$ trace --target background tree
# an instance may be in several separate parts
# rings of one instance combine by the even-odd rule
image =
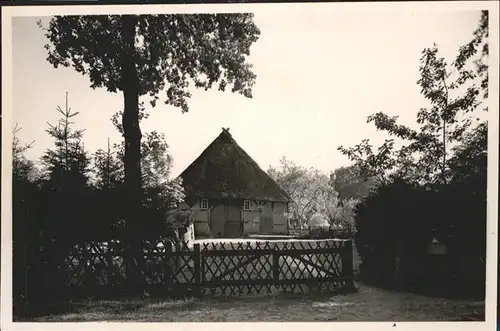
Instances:
[[[26,180],[34,179],[36,176],[36,169],[35,165],[33,161],[27,159],[24,154],[26,150],[27,150],[33,146],[34,142],[27,144],[23,144],[18,137],[17,134],[21,129],[21,125],[16,124],[12,132],[13,136],[12,149],[13,165],[13,179]]]
[[[101,233],[101,238],[107,241],[119,238],[124,227],[124,220],[126,209],[125,211],[122,204],[126,203],[124,192],[123,177],[123,163],[114,147],[110,145],[108,138],[108,145],[106,150],[100,149],[94,153],[92,166],[93,178],[94,198],[96,226],[95,231]]]
[[[55,220],[60,220],[63,224],[51,222],[47,224],[53,232],[54,236],[59,240],[71,240],[75,239],[72,235],[83,235],[78,227],[84,225],[77,220],[83,221],[85,212],[83,205],[84,201],[88,200],[86,195],[89,188],[90,166],[91,162],[90,158],[84,150],[82,141],[84,130],[74,130],[71,126],[75,123],[71,120],[79,113],[71,111],[66,99],[66,107],[63,111],[59,106],[56,110],[62,115],[56,125],[48,124],[49,128],[45,131],[54,139],[54,148],[46,150],[41,158],[44,174],[43,188],[46,192],[49,200],[47,206]],[[72,220],[62,220],[72,214],[75,214]]]
[[[405,281],[423,284],[438,283],[433,279],[422,279],[421,277],[435,277],[435,272],[424,276],[418,269],[426,271],[427,245],[433,237],[448,247],[446,276],[444,283],[439,283],[440,290],[450,288],[456,294],[466,288],[473,289],[478,294],[484,293],[486,226],[487,122],[480,118],[479,109],[487,110],[484,102],[488,96],[487,72],[488,42],[488,12],[482,11],[478,27],[471,41],[459,49],[456,59],[450,65],[440,56],[436,45],[423,50],[420,67],[421,76],[418,82],[422,95],[429,103],[428,107],[420,109],[417,115],[418,128],[414,129],[397,123],[397,118],[380,112],[370,116],[367,122],[373,122],[378,130],[386,131],[390,137],[376,151],[367,139],[354,147],[346,148],[340,145],[339,150],[351,160],[365,178],[376,178],[377,190],[356,207],[355,220],[357,229],[356,244],[366,270],[376,278],[382,273],[386,283],[394,284],[394,275],[398,279],[403,271]],[[477,257],[478,264],[469,263],[468,267],[474,271],[472,278],[459,272],[458,265],[465,255]],[[395,149],[395,138],[402,142],[402,148]]]
[[[194,14],[192,15],[143,15],[61,16],[53,17],[45,30],[49,42],[46,47],[49,53],[48,61],[56,67],[60,66],[73,67],[76,71],[89,76],[92,88],[104,87],[111,92],[123,91],[124,109],[122,119],[123,133],[125,141],[125,181],[131,198],[130,205],[138,207],[142,176],[140,161],[141,131],[139,125],[139,97],[148,95],[151,99],[151,106],[155,106],[160,91],[166,90],[165,103],[180,108],[187,113],[191,87],[210,89],[215,83],[222,92],[227,88],[251,98],[251,90],[255,77],[251,70],[251,65],[246,62],[246,57],[250,52],[250,45],[256,41],[260,32],[253,22],[251,14]]]
[[[315,183],[313,176],[310,170],[303,167],[290,160],[286,159],[286,157],[282,157],[280,161],[280,167],[278,168],[269,167],[268,173],[290,196],[294,202],[292,209],[293,218],[297,220],[300,225],[305,224],[315,211],[313,209],[313,204],[318,195],[318,185],[314,186]]]
[[[246,59],[250,52],[250,47],[258,38],[260,32],[253,22],[253,14],[201,14],[175,15],[140,15],[60,16],[53,17],[45,29],[47,39],[48,61],[57,68],[58,66],[73,67],[76,71],[88,76],[92,88],[104,87],[111,92],[122,91],[124,100],[122,123],[125,143],[124,164],[124,173],[128,202],[123,205],[128,207],[126,225],[129,230],[126,240],[130,245],[139,240],[143,225],[139,224],[142,198],[141,183],[141,132],[139,124],[139,97],[148,96],[153,108],[162,90],[166,91],[164,98],[166,104],[180,108],[187,113],[191,87],[209,89],[216,84],[223,92],[227,87],[233,92],[238,92],[247,97],[252,97],[251,90],[255,77]],[[136,254],[132,254],[137,263],[142,255],[139,248]],[[135,275],[133,262],[129,260],[131,275]]]
[[[39,197],[36,201],[38,214],[36,218],[41,239],[40,252],[37,257],[42,266],[40,273],[45,293],[57,299],[62,292],[66,276],[64,273],[66,260],[76,245],[82,245],[85,241],[98,237],[101,233],[95,231],[94,226],[98,224],[94,214],[93,192],[89,182],[91,161],[88,153],[84,150],[82,141],[84,130],[73,129],[74,119],[78,112],[73,112],[68,105],[68,99],[66,94],[66,108],[56,108],[61,116],[57,124],[48,124],[47,132],[52,138],[54,142],[54,147],[45,151],[41,158],[42,168]]]
[[[169,214],[173,212],[184,200],[185,196],[181,178],[171,178],[171,170],[173,166],[174,159],[169,152],[169,147],[164,134],[154,131],[146,133],[141,145],[141,166],[143,177],[143,183],[145,195],[143,201],[143,206],[148,212],[149,217],[157,223],[164,223],[166,218],[169,230],[177,229],[181,226],[187,226],[189,222],[182,223],[177,222],[177,218],[172,218]],[[123,127],[118,120],[123,113],[117,112],[112,116],[111,120],[116,129],[123,134]],[[115,145],[116,152],[119,159],[123,160],[125,148],[124,142]],[[141,102],[139,116],[140,120],[147,118],[148,114],[144,110],[143,104]],[[152,232],[158,234],[156,230]]]
[[[25,153],[35,143],[23,144],[16,134],[22,129],[17,123],[12,131],[13,136],[12,153],[12,191],[13,261],[13,268],[14,272],[13,283],[13,306],[14,314],[18,315],[24,312],[24,308],[28,302],[34,299],[28,294],[26,283],[31,288],[36,287],[38,278],[31,275],[37,275],[39,263],[37,259],[41,244],[40,230],[40,223],[37,217],[40,211],[38,202],[40,198],[39,189],[38,173],[34,162],[26,158]],[[29,279],[32,282],[28,282],[28,276],[32,276]]]
[[[375,154],[368,140],[364,140],[359,144],[350,148],[339,147],[340,151],[351,159],[365,177],[374,176],[378,182],[387,185],[399,178],[411,183],[426,185],[429,189],[443,192],[435,197],[441,206],[447,206],[445,195],[451,193],[448,187],[441,185],[448,183],[455,185],[459,178],[469,177],[484,183],[483,187],[477,182],[474,190],[485,188],[486,178],[476,174],[486,173],[486,156],[487,150],[486,141],[487,123],[476,114],[480,106],[485,112],[488,108],[483,106],[488,95],[487,74],[488,40],[488,11],[482,11],[478,26],[471,41],[459,49],[457,57],[450,66],[438,54],[437,46],[424,49],[420,67],[421,77],[418,82],[423,96],[429,101],[430,106],[419,111],[417,117],[419,129],[415,130],[397,123],[397,117],[391,117],[383,113],[374,114],[368,118],[368,122],[374,122],[377,129],[386,131],[391,136],[402,140],[404,144],[399,150],[394,150],[394,139],[387,139]],[[451,221],[450,213],[440,209],[440,221],[436,221],[435,230],[441,240],[448,242],[452,235],[450,231],[458,231],[458,225],[452,227],[451,223],[445,224],[447,219],[451,222],[460,222],[461,216]],[[477,213],[482,214],[478,206]],[[476,196],[484,196],[485,192]]]
[[[99,149],[95,152],[93,159],[93,168],[95,179],[95,186],[99,189],[109,189],[115,187],[121,183],[123,183],[123,164],[121,160],[117,157],[116,152],[112,147],[108,138],[108,143],[107,150]]]
[[[352,216],[348,209],[352,207],[352,204],[347,204],[343,206],[339,203],[338,194],[330,182],[329,176],[314,168],[307,169],[284,157],[281,158],[279,168],[269,167],[268,173],[292,198],[295,202],[292,207],[293,218],[299,221],[299,225],[305,225],[314,214],[319,214],[328,219],[331,225],[347,226],[348,224],[352,224]]]
[[[112,147],[108,140],[107,150],[99,149],[91,159],[83,149],[83,130],[74,130],[73,123],[78,113],[73,112],[66,103],[66,109],[57,108],[62,117],[56,124],[49,124],[47,132],[54,140],[54,147],[46,151],[42,158],[42,171],[38,171],[36,164],[25,157],[24,152],[33,144],[23,144],[16,135],[21,128],[17,124],[13,131],[13,205],[14,287],[15,315],[19,316],[26,312],[25,307],[49,308],[52,302],[63,299],[68,273],[67,267],[74,263],[73,258],[81,257],[80,248],[107,243],[122,245],[115,239],[121,239],[124,228],[123,149],[123,143]],[[191,212],[176,209],[184,197],[181,182],[169,177],[173,160],[169,153],[165,138],[157,134],[147,134],[148,139],[143,141],[143,161],[152,181],[145,181],[143,205],[145,237],[152,240],[168,237],[179,240],[178,231],[193,223]]]
[[[341,167],[336,169],[331,173],[330,178],[331,184],[338,193],[340,201],[347,201],[351,199],[358,200],[366,198],[370,192],[375,188],[374,178],[364,178],[361,173],[360,169],[355,165],[349,165],[351,166]]]
[[[454,147],[454,153],[448,162],[450,170],[448,176],[450,180],[449,185],[441,188],[443,195],[454,199],[447,198],[444,202],[445,215],[447,222],[445,229],[452,229],[445,232],[441,237],[455,252],[462,253],[466,250],[479,255],[485,264],[486,243],[487,173],[487,123],[483,123],[474,130],[466,134],[462,140],[461,144]]]
[[[175,240],[179,240],[179,232],[183,232],[188,225],[192,222],[192,218],[189,212],[178,210],[179,205],[184,201],[185,196],[181,178],[171,178],[171,171],[174,160],[169,151],[169,147],[164,134],[153,131],[144,134],[145,138],[141,143],[141,166],[143,177],[143,187],[144,195],[142,201],[142,207],[144,211],[143,226],[148,229],[148,237],[168,236]],[[118,132],[123,133],[123,127],[118,119],[122,116],[122,112],[117,112],[112,116],[111,120]],[[125,146],[123,141],[113,146],[118,159],[123,161]],[[142,120],[148,117],[142,102],[139,108],[139,119]]]
[[[54,140],[55,149],[48,149],[41,158],[43,164],[49,181],[53,181],[59,185],[63,185],[70,187],[80,184],[86,184],[89,178],[89,171],[90,159],[84,150],[82,141],[84,130],[73,130],[71,126],[75,123],[70,120],[79,114],[78,112],[73,112],[68,105],[68,94],[66,94],[66,106],[64,110],[59,107],[56,109],[62,116],[56,125],[48,124],[49,128],[46,131]],[[76,182],[68,182],[69,178]],[[69,176],[70,174],[75,176]]]
[[[169,146],[163,133],[159,133],[156,131],[152,131],[152,132],[144,134],[144,138],[141,142],[141,163],[142,183],[144,187],[159,187],[163,186],[168,182],[173,164],[173,158],[168,150]],[[117,112],[112,116],[111,121],[119,133],[123,134],[123,127],[118,120],[122,116],[122,112]],[[125,142],[123,141],[119,144],[115,144],[114,148],[116,149],[117,157],[124,162],[125,148]],[[139,121],[148,117],[148,115],[145,111],[143,104],[140,105]]]
[[[421,77],[418,81],[423,96],[429,103],[429,107],[420,109],[417,116],[417,123],[420,127],[416,130],[397,123],[397,116],[390,116],[381,112],[369,116],[367,122],[373,122],[378,130],[386,131],[393,138],[387,139],[375,153],[368,139],[353,147],[345,148],[341,145],[338,149],[359,167],[362,175],[367,178],[372,177],[379,183],[387,184],[397,177],[421,183],[443,182],[447,180],[449,151],[460,142],[465,133],[477,127],[483,121],[472,113],[484,102],[487,96],[488,12],[482,11],[478,28],[474,33],[473,40],[459,49],[458,56],[450,66],[439,54],[437,46],[424,49],[422,53],[420,69]],[[394,138],[401,140],[404,145],[397,151],[394,147]],[[478,54],[477,49],[483,50]]]
[[[467,79],[479,78],[480,82],[480,87],[483,99],[488,99],[488,64],[489,48],[488,44],[489,30],[489,12],[486,10],[482,10],[479,25],[473,34],[473,38],[466,44],[460,47],[458,54],[453,64],[458,70],[465,69],[472,59],[473,64],[472,68],[468,67],[470,71],[464,72],[464,79],[469,78]]]
[[[427,244],[432,240],[432,223],[436,220],[436,216],[429,211],[436,198],[435,194],[415,184],[411,184],[403,180],[395,180],[393,183],[379,186],[378,189],[355,207],[355,216],[356,232],[355,236],[356,248],[362,260],[361,275],[364,281],[372,281],[380,285],[388,285],[393,286],[400,277],[399,269],[408,275],[407,281],[417,281],[425,267],[422,263],[427,253]],[[404,265],[398,265],[398,261],[402,261]]]

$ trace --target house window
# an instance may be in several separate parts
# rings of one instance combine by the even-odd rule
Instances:
[[[249,200],[245,200],[244,203],[244,210],[250,210],[250,202]]]
[[[201,199],[200,206],[201,209],[208,209],[208,199]]]

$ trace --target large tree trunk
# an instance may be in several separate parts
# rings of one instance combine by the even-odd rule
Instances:
[[[125,170],[125,182],[128,190],[135,198],[140,197],[142,188],[141,181],[142,176],[140,162],[141,153],[140,148],[142,135],[139,124],[139,82],[137,70],[135,62],[135,41],[136,17],[127,15],[122,18],[122,32],[124,40],[124,49],[122,63],[122,87],[124,98],[124,109],[122,121],[125,144],[124,166]],[[133,204],[136,205],[137,201]]]
[[[140,224],[142,205],[142,185],[141,181],[142,177],[140,164],[141,154],[140,148],[142,135],[139,124],[139,82],[137,70],[134,57],[135,51],[135,41],[136,17],[128,15],[122,17],[122,36],[124,45],[122,63],[122,82],[121,86],[124,97],[124,109],[122,121],[125,144],[124,167],[125,172],[126,202],[123,208],[127,208],[125,223],[126,225],[124,241],[127,257],[126,261],[127,271],[127,276],[131,282],[130,285],[134,295],[143,290],[142,286],[143,282],[141,275],[143,271],[143,256],[141,244],[142,238],[139,222]]]

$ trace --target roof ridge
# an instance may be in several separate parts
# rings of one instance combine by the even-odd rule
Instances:
[[[189,164],[179,176],[180,177],[194,164],[209,150],[210,150],[213,145],[215,145],[224,133],[225,132],[227,132],[229,138],[230,138],[232,143],[233,143],[239,147],[237,143],[229,132],[224,130],[224,127],[223,130],[209,145],[208,143],[207,147]]]
[[[229,128],[222,128],[222,132],[211,142],[193,162],[179,175],[183,180],[190,189],[195,190],[193,186],[202,187],[200,191],[213,190],[210,186],[218,183],[217,179],[211,178],[205,172],[207,169],[207,163],[200,163],[218,144],[230,145],[234,146],[235,151],[229,151],[231,160],[229,162],[244,160],[250,167],[243,170],[247,176],[238,174],[237,177],[230,171],[219,172],[215,170],[216,177],[223,181],[236,182],[230,190],[233,196],[243,194],[259,196],[265,197],[269,200],[282,201],[293,201],[287,192],[266,172],[260,166],[236,141],[229,132]],[[259,186],[252,185],[252,181],[267,183]],[[220,165],[224,168],[228,159],[218,158],[223,161]],[[199,168],[203,174],[199,177],[200,171],[193,170]],[[213,165],[214,160],[208,163]],[[252,168],[256,169],[254,171],[250,170]],[[221,147],[227,151],[225,147]],[[205,187],[202,185],[209,185]]]
[[[292,200],[288,193],[265,171],[261,168],[259,164],[255,161],[253,157],[252,157],[236,142],[232,136],[231,137],[231,138],[234,143],[241,151],[245,156],[247,156],[250,161],[262,172],[278,187],[282,194],[290,200]]]

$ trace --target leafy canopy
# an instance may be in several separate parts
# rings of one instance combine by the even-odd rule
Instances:
[[[27,144],[23,144],[17,135],[17,133],[21,130],[21,126],[17,123],[14,127],[12,131],[13,136],[12,149],[12,154],[13,158],[12,162],[13,178],[15,180],[19,180],[23,181],[32,180],[36,174],[36,170],[34,162],[26,158],[25,153],[27,150],[33,146],[34,142]]]
[[[300,225],[310,222],[314,215],[328,220],[331,225],[336,225],[344,227],[351,227],[353,223],[352,212],[355,202],[354,200],[341,204],[337,192],[331,182],[329,176],[314,168],[305,168],[284,157],[280,161],[280,167],[276,168],[270,167],[268,173],[292,198],[295,203],[292,206],[293,218],[297,220]]]
[[[339,199],[346,201],[353,199],[356,200],[361,200],[367,197],[371,191],[375,188],[374,179],[370,178],[364,178],[360,173],[360,169],[356,165],[347,166],[338,168],[333,171],[330,176],[331,183],[339,195]]]
[[[483,105],[488,93],[487,59],[488,55],[488,11],[482,11],[478,27],[474,32],[472,40],[459,48],[457,58],[450,64],[440,55],[436,45],[423,50],[419,68],[420,76],[418,83],[422,95],[428,102],[428,106],[419,110],[416,120],[420,128],[414,129],[398,123],[398,117],[379,112],[368,117],[367,122],[375,124],[377,130],[386,131],[390,137],[375,152],[369,140],[365,139],[358,145],[348,148],[341,146],[338,149],[359,167],[363,176],[376,179],[378,183],[386,184],[398,178],[420,183],[446,182],[449,178],[451,158],[456,146],[460,144],[469,131],[480,130],[484,123],[475,113],[478,108]],[[403,146],[397,151],[394,146],[395,138],[404,141]]]
[[[238,92],[247,97],[252,97],[251,89],[256,76],[251,71],[252,66],[245,61],[250,52],[250,47],[258,38],[260,31],[254,23],[252,14],[196,14],[182,15],[168,14],[166,15],[146,15],[134,16],[136,23],[135,49],[132,55],[138,75],[140,96],[147,95],[151,97],[151,105],[155,106],[160,91],[166,90],[165,103],[188,111],[187,99],[191,96],[190,87],[209,89],[216,84],[219,90],[224,91],[229,86],[232,92]],[[45,47],[48,52],[48,61],[54,66],[72,67],[78,72],[89,77],[92,88],[104,87],[111,92],[123,91],[126,87],[122,72],[123,48],[127,43],[122,33],[124,23],[123,16],[115,15],[57,16],[50,21],[46,29],[46,36],[50,42]]]

